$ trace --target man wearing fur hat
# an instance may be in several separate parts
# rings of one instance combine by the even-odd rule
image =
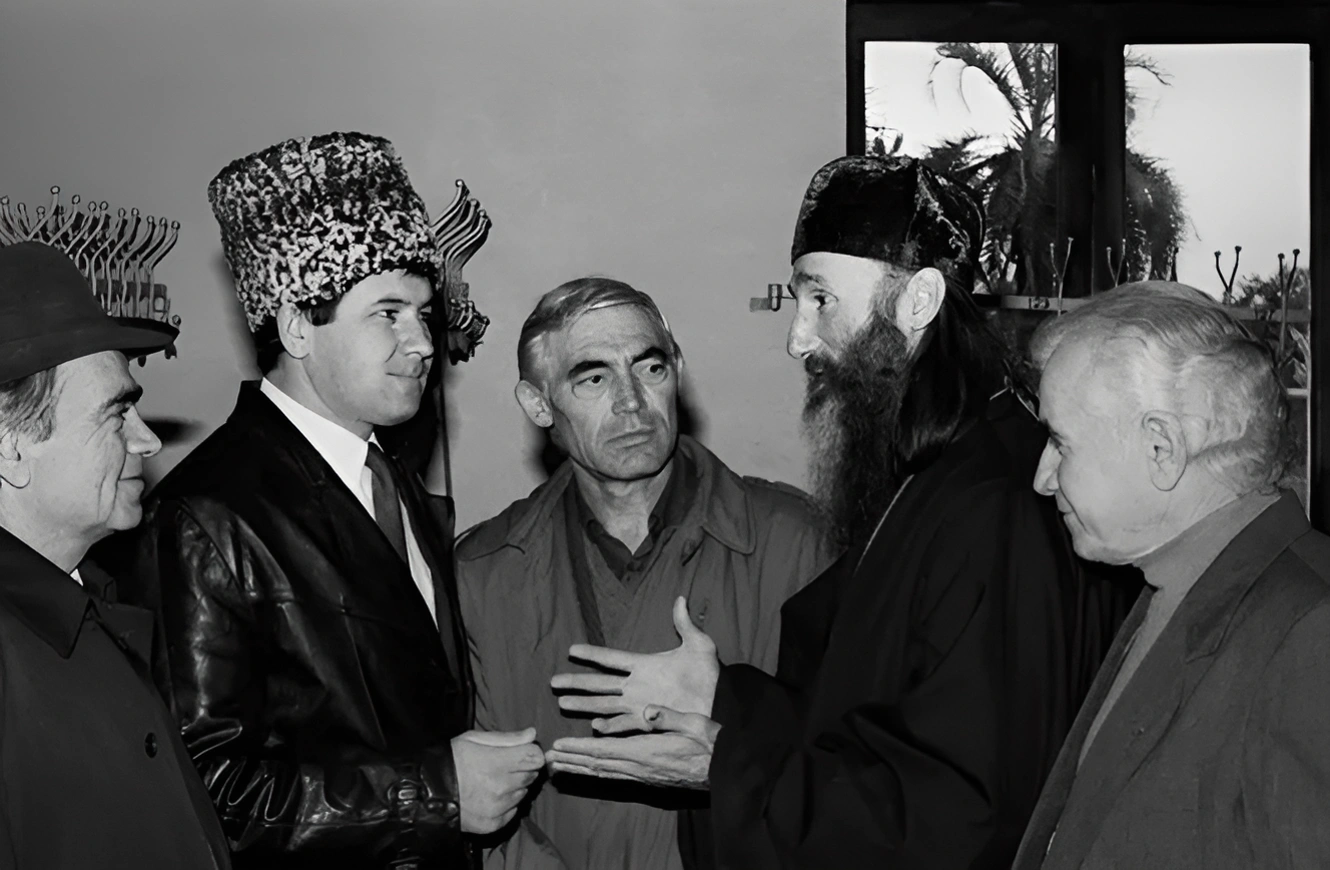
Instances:
[[[434,355],[429,318],[442,270],[424,206],[389,142],[356,133],[287,141],[228,165],[210,184],[209,196],[258,354],[263,380],[243,384],[231,417],[160,483],[148,507],[135,573],[143,594],[160,608],[166,635],[160,678],[188,745],[222,817],[239,868],[461,868],[473,860],[463,834],[487,834],[507,823],[544,763],[532,729],[511,733],[471,732],[473,688],[451,567],[451,502],[434,501],[379,448],[374,427],[400,423],[416,414]]]
[[[688,783],[710,791],[710,808],[680,840],[693,866],[733,868],[883,867],[952,870],[1007,867],[1069,724],[1115,627],[1112,615],[1088,632],[1114,591],[1090,582],[1075,561],[1053,503],[1029,490],[1045,436],[1023,401],[1008,354],[971,299],[983,214],[968,190],[910,159],[851,157],[832,162],[815,175],[799,214],[792,255],[796,311],[787,346],[809,375],[804,419],[813,441],[813,481],[850,549],[840,561],[783,605],[778,674],[717,660],[715,643],[680,614],[680,647],[652,656],[580,645],[569,654],[613,673],[557,675],[553,687],[591,694],[562,696],[563,707],[599,715],[601,734],[644,732],[631,736],[557,739],[548,755],[553,769],[648,782]]]

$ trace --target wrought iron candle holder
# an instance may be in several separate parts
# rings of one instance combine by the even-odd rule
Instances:
[[[479,312],[469,294],[469,286],[462,276],[462,269],[487,239],[492,221],[462,180],[455,181],[457,189],[452,202],[430,226],[445,265],[446,319],[450,360],[454,363],[472,359],[490,322],[489,318]]]

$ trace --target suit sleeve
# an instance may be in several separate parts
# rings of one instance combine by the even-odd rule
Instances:
[[[162,582],[172,584],[170,594],[160,598],[166,660],[157,670],[187,747],[216,806],[231,845],[237,853],[271,855],[339,852],[367,865],[409,855],[455,854],[461,834],[458,790],[450,743],[409,758],[355,751],[341,757],[299,758],[269,741],[264,660],[273,652],[247,591],[261,585],[250,581],[263,570],[263,559],[243,543],[217,542],[183,504],[165,503],[151,517],[137,555],[137,579],[144,589],[161,589]]]
[[[1256,866],[1278,870],[1284,868],[1330,867],[1330,829],[1324,818],[1330,802],[1330,691],[1330,603],[1323,603],[1303,616],[1291,629],[1261,676],[1259,702],[1248,725],[1244,753],[1244,801],[1249,807],[1249,826]]]
[[[833,676],[832,680],[864,680],[871,688],[855,695],[871,698],[824,719],[835,723],[814,735],[808,735],[806,699],[800,691],[752,668],[725,668],[713,713],[722,725],[710,767],[712,819],[720,867],[820,868],[834,866],[931,867],[968,866],[992,838],[997,790],[1000,670],[993,647],[998,595],[988,594],[1006,572],[1005,495],[999,494],[964,511],[965,522],[947,520],[929,548],[924,563],[929,576],[919,579],[909,626],[917,656],[904,693],[896,690],[903,675],[875,666],[873,650],[864,649],[862,673]],[[889,628],[898,616],[865,609],[862,615]],[[846,598],[842,605],[864,607]]]

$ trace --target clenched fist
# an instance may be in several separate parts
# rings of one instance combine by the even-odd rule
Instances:
[[[468,731],[454,738],[451,743],[458,783],[462,831],[474,834],[488,834],[500,829],[512,819],[529,786],[536,780],[545,762],[542,750],[535,742],[535,728],[529,728],[519,732]]]

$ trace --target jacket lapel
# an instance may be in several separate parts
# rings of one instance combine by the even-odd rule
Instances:
[[[1078,763],[1090,728],[1105,700],[1124,658],[1131,639],[1144,619],[1153,590],[1146,586],[1119,630],[1065,740],[1034,810],[1012,869],[1025,870],[1042,866],[1052,838],[1059,825],[1078,772]]]
[[[451,498],[430,496],[416,480],[398,467],[399,479],[407,481],[400,494],[410,519],[412,529],[431,574],[438,634],[446,655],[449,668],[461,686],[470,687],[469,661],[463,642],[465,635],[455,581],[453,539],[453,510]]]
[[[1078,772],[1074,767],[1086,734],[1081,730],[1074,751],[1070,740],[1057,764],[1069,763],[1073,774],[1061,816],[1055,823],[1057,831],[1044,867],[1080,867],[1096,840],[1100,829],[1124,790],[1171,727],[1180,711],[1213,664],[1214,656],[1253,584],[1281,551],[1310,528],[1299,501],[1287,493],[1238,534],[1197,581],[1142,662],[1105,719]],[[1136,628],[1125,626],[1114,643],[1114,666],[1102,668],[1092,691],[1097,693],[1096,712],[1121,663],[1126,644]],[[1088,701],[1077,721],[1077,728],[1087,728],[1094,715]],[[1143,617],[1144,595],[1132,612],[1136,626]]]
[[[256,383],[245,383],[232,416],[239,424],[262,431],[271,448],[272,486],[264,492],[265,497],[277,503],[280,513],[299,526],[319,552],[338,555],[336,563],[347,582],[340,585],[341,605],[357,616],[390,622],[435,649],[440,636],[407,566],[369,513],[317,451],[286,416],[262,394]],[[293,474],[299,476],[299,482],[289,480]]]
[[[1104,720],[1073,779],[1048,855],[1047,867],[1080,867],[1099,830],[1121,793],[1149,754],[1169,729],[1185,696],[1193,689],[1200,675],[1185,673],[1199,666],[1180,669],[1175,665],[1182,657],[1183,634],[1175,623],[1163,631]],[[1112,672],[1102,671],[1110,687],[1122,662],[1120,656]],[[1074,766],[1084,744],[1084,737],[1069,762]],[[1174,620],[1183,615],[1180,609]],[[1208,661],[1198,667],[1208,667]]]

